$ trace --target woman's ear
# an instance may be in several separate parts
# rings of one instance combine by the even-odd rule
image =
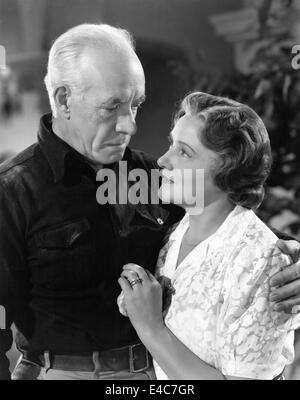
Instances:
[[[54,98],[56,106],[57,109],[60,114],[60,115],[69,120],[70,118],[70,110],[71,96],[71,92],[70,88],[66,85],[64,86],[58,87],[55,91]]]

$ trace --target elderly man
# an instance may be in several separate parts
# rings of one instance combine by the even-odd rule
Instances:
[[[23,355],[13,374],[12,379],[155,379],[151,358],[127,318],[119,314],[117,298],[120,291],[118,281],[123,265],[132,262],[154,271],[157,256],[167,229],[182,217],[182,211],[175,206],[151,205],[129,205],[99,204],[96,199],[98,184],[95,174],[104,167],[117,171],[118,160],[127,161],[128,171],[139,167],[148,173],[157,166],[155,160],[140,152],[129,149],[128,144],[136,130],[135,119],[138,108],[145,99],[145,80],[142,66],[134,50],[131,38],[127,32],[110,26],[85,24],[71,29],[57,39],[50,50],[47,76],[45,80],[53,114],[41,117],[37,143],[2,165],[0,169],[0,304],[6,310],[6,329],[0,329],[0,377],[9,380],[8,364],[5,354],[11,346],[12,339],[9,327],[14,322],[17,328],[16,345]],[[273,284],[280,287],[275,293],[277,302],[295,296],[292,300],[285,300],[278,306],[285,307],[300,303],[296,295],[299,291],[300,283],[296,280],[300,267],[298,262],[274,278]],[[296,242],[284,242],[285,252],[294,255],[298,250]]]

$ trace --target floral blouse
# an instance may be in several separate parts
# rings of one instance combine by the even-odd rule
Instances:
[[[300,325],[299,315],[277,312],[272,309],[268,299],[268,280],[276,272],[292,263],[290,258],[280,252],[276,245],[277,237],[252,211],[237,205],[216,232],[194,248],[176,269],[176,265],[182,239],[189,226],[189,217],[187,213],[172,234],[160,253],[157,266],[157,276],[163,275],[170,278],[175,289],[170,307],[165,317],[165,322],[169,329],[192,351],[202,360],[221,371],[225,375],[255,379],[272,379],[281,373],[286,365],[292,362],[294,357],[293,341],[294,337],[293,330]],[[168,379],[167,375],[154,360],[157,379]]]

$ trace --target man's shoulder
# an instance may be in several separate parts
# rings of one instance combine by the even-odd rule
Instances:
[[[39,144],[35,143],[30,146],[24,150],[12,157],[0,164],[0,184],[4,184],[8,183],[12,180],[15,180],[22,176],[25,170],[29,168],[32,161],[35,155],[38,145]]]

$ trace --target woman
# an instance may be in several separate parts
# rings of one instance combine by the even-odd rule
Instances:
[[[168,242],[160,253],[157,268],[157,277],[161,275],[171,279],[174,290],[171,303],[166,315],[162,315],[162,290],[160,284],[149,272],[134,264],[129,264],[124,267],[119,283],[123,291],[126,311],[141,340],[153,356],[157,379],[276,379],[293,359],[293,330],[297,325],[296,317],[274,309],[269,301],[268,279],[280,269],[291,263],[289,257],[280,253],[275,245],[277,238],[273,233],[253,212],[260,204],[264,195],[263,185],[270,172],[271,156],[269,137],[262,121],[254,111],[247,106],[225,99],[201,93],[193,93],[184,98],[171,135],[172,142],[168,151],[159,160],[163,178],[159,194],[162,200],[181,204],[186,210],[186,214],[169,238]],[[193,199],[185,194],[194,192],[199,181],[185,178],[183,171],[204,169],[204,201],[203,208],[190,206]]]

